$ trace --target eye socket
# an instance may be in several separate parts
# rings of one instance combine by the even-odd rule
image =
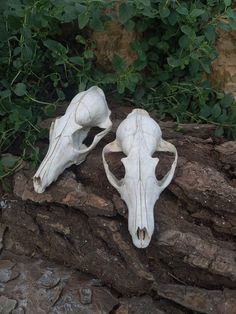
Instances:
[[[73,147],[78,150],[82,149],[81,148],[81,145],[84,144],[88,147],[92,144],[93,141],[95,136],[103,130],[104,129],[102,129],[98,127],[94,127],[89,130],[89,128],[84,128],[80,129],[72,134]]]
[[[154,158],[158,158],[159,160],[159,161],[155,170],[155,173],[158,180],[161,180],[168,171],[169,171],[174,160],[174,156],[172,153],[164,152],[153,152],[155,153],[151,156]]]
[[[90,129],[86,137],[83,141],[82,143],[86,145],[86,146],[90,146],[91,145],[93,141],[95,136],[103,131],[104,129],[97,127],[94,127],[90,128]]]

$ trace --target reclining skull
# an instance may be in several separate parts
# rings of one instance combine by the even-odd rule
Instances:
[[[96,145],[109,131],[111,129],[112,123],[110,119],[110,113],[103,91],[95,85],[89,89],[76,95],[72,100],[63,116],[53,121],[50,128],[49,141],[50,141],[48,151],[45,157],[33,178],[34,188],[37,193],[43,193],[50,184],[57,179],[60,174],[67,168],[74,164],[78,165],[84,161],[87,155]],[[94,137],[92,144],[88,147],[83,143],[89,132],[91,127],[98,127],[104,129]]]
[[[161,193],[170,183],[173,177],[177,162],[177,152],[175,146],[168,142],[163,140],[161,130],[159,126],[149,115],[145,110],[135,108],[119,126],[116,133],[116,140],[108,144],[104,147],[102,155],[105,170],[109,183],[115,187],[128,207],[128,226],[134,245],[139,248],[144,248],[149,245],[154,229],[154,206]],[[151,157],[155,151],[165,151],[175,153],[175,158],[169,171],[160,181],[156,179],[155,172],[159,159]],[[120,159],[125,168],[125,175],[123,179],[119,180],[112,174],[105,158],[105,155],[112,152],[123,152],[127,157]]]

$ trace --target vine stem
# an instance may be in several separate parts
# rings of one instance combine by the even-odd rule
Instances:
[[[55,103],[51,103],[43,101],[38,100],[34,98],[27,94],[26,95],[27,97],[34,102],[41,104],[50,105],[54,104]]]

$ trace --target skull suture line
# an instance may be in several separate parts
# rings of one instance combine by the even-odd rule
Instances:
[[[48,151],[39,168],[33,178],[34,188],[37,193],[43,193],[50,184],[57,179],[60,174],[67,168],[73,164],[79,164],[83,162],[87,155],[106,134],[110,131],[112,124],[110,117],[111,113],[107,105],[104,93],[100,88],[94,86],[89,89],[76,95],[72,100],[63,116],[55,120],[51,125],[49,139],[50,141]],[[98,127],[104,129],[94,137],[92,144],[88,147],[83,143],[89,132],[91,127]]]
[[[174,145],[162,139],[162,134],[159,126],[149,115],[145,110],[135,108],[119,126],[116,133],[116,140],[108,144],[104,147],[102,155],[105,171],[110,184],[116,188],[125,202],[128,208],[128,226],[134,245],[139,248],[144,248],[149,245],[154,229],[154,206],[161,193],[170,183],[173,177],[177,162],[177,151]],[[170,170],[160,181],[156,179],[155,173],[155,169],[160,159],[151,157],[155,151],[165,151],[175,153],[175,158]],[[110,172],[109,167],[105,159],[105,155],[112,152],[122,152],[128,157],[120,159],[125,168],[125,175],[123,179],[119,180]]]

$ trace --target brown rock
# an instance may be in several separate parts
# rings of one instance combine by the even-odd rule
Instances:
[[[8,229],[4,237],[4,248],[29,256],[40,254],[49,259],[92,275],[98,279],[93,285],[71,285],[65,293],[64,277],[47,266],[47,271],[52,271],[52,279],[45,270],[35,277],[35,284],[42,294],[42,299],[37,293],[32,302],[36,302],[36,297],[48,307],[52,306],[54,313],[66,313],[71,308],[74,313],[80,312],[86,307],[90,311],[99,312],[99,302],[107,305],[102,308],[112,312],[143,311],[145,304],[150,303],[150,310],[155,309],[170,314],[189,313],[189,309],[207,314],[216,299],[215,312],[229,313],[234,306],[233,299],[235,294],[233,290],[225,290],[236,288],[236,255],[235,246],[236,224],[236,191],[233,183],[234,177],[234,143],[222,144],[219,139],[216,146],[212,126],[182,125],[182,132],[177,132],[171,123],[165,122],[162,125],[163,137],[176,145],[179,155],[177,170],[174,178],[169,186],[161,195],[155,207],[155,231],[149,247],[143,250],[139,250],[133,246],[127,225],[127,209],[116,190],[110,185],[104,173],[101,157],[101,151],[105,144],[114,139],[114,130],[99,143],[83,164],[72,168],[76,176],[69,170],[42,195],[35,195],[28,172],[22,171],[23,178],[15,178],[15,191],[17,195],[32,202],[9,201],[7,206],[2,209],[2,220]],[[159,178],[169,170],[173,158],[171,154],[158,153],[159,163],[156,170]],[[122,154],[111,154],[108,162],[117,177],[121,178],[124,174],[120,160]],[[197,286],[200,291],[190,290],[188,299],[183,294],[182,287],[177,297],[173,292],[173,302],[170,285]],[[100,285],[109,286],[120,294],[120,307],[117,298],[111,305],[107,300],[109,294],[93,288],[105,288]],[[131,108],[113,109],[113,116],[117,121],[125,117]],[[205,305],[201,303],[204,298],[205,290],[209,292],[209,301]],[[152,300],[149,295],[155,295],[157,290],[159,295],[158,300]],[[92,306],[96,294],[100,294],[97,299],[96,308]],[[8,281],[7,285],[19,280],[20,276],[14,280]],[[110,204],[107,209],[105,203]],[[233,152],[227,155],[229,150]]]
[[[106,30],[103,32],[94,32],[92,35],[92,39],[96,44],[96,48],[95,52],[97,60],[97,64],[107,70],[112,68],[111,63],[112,65],[112,59],[115,53],[125,60],[128,66],[133,63],[137,57],[134,51],[130,48],[130,43],[134,42],[137,38],[137,34],[134,32],[129,32],[119,23],[115,21],[111,21],[106,24]]]
[[[222,31],[218,34],[220,35],[216,45],[218,55],[217,59],[213,62],[210,77],[211,80],[217,88],[221,88],[227,93],[232,93],[236,100],[236,49],[235,45],[236,37],[236,31],[228,32],[224,32]]]
[[[88,190],[81,184],[76,181],[75,175],[71,172],[67,171],[54,183],[42,194],[38,194],[34,191],[31,176],[29,172],[22,172],[16,173],[15,178],[14,193],[23,200],[30,200],[39,204],[44,203],[55,203],[64,205],[79,209],[83,211],[87,215],[95,216],[98,215],[112,216],[115,214],[113,204],[108,200],[92,193]]]
[[[201,164],[197,162],[188,162],[183,164],[183,165],[180,169],[179,167],[173,182],[175,183],[170,186],[171,191],[179,198],[188,201],[196,202],[202,205],[202,206],[210,208],[213,211],[220,212],[224,212],[236,214],[236,189],[231,186],[227,181],[223,175],[215,169],[210,167],[206,167]]]
[[[201,313],[210,314],[220,313],[221,314],[235,314],[236,304],[236,291],[230,290],[226,290],[222,291],[201,289],[195,287],[176,285],[160,285],[158,288],[158,294],[163,297],[167,298],[188,308],[194,311],[197,311]]]
[[[0,260],[0,281],[1,283],[5,283],[16,278],[19,274],[18,272],[13,269],[15,265],[15,263],[14,263],[9,260]]]
[[[108,314],[119,301],[105,287],[94,286],[94,279],[76,271],[73,271],[68,268],[44,261],[39,258],[27,258],[18,256],[4,252],[4,258],[9,261],[12,257],[16,262],[12,263],[21,274],[13,281],[6,282],[1,285],[1,292],[7,295],[9,299],[4,296],[0,296],[0,313],[6,314],[11,313],[14,308],[14,313],[18,314],[29,313],[71,313],[75,314],[80,313],[101,313]],[[92,298],[86,303],[82,303],[80,297],[81,291],[92,291]],[[17,303],[20,305],[16,308]]]
[[[236,142],[234,141],[229,141],[215,147],[215,149],[219,154],[219,158],[224,165],[224,167],[229,166],[233,168],[230,170],[232,175],[236,176]]]
[[[4,224],[0,223],[0,253],[3,247],[3,240],[4,234],[6,230],[6,226]]]
[[[154,302],[150,296],[143,296],[141,297],[135,297],[128,299],[121,299],[119,308],[117,309],[115,313],[118,314],[164,314],[167,312],[163,312],[159,307],[157,302]],[[177,313],[178,312],[174,313],[177,314]]]
[[[159,238],[159,247],[167,246],[170,251],[175,252],[174,254],[183,256],[183,262],[191,266],[206,270],[211,273],[217,274],[225,277],[234,282],[236,281],[236,253],[232,250],[224,248],[222,242],[222,247],[218,245],[218,243],[211,239],[207,240],[200,237],[194,233],[177,231],[172,230],[166,231],[161,234]]]
[[[139,254],[132,245],[131,240],[127,232],[127,226],[124,221],[120,223],[116,220],[102,218],[98,216],[88,219],[88,217],[80,212],[68,207],[50,206],[50,211],[44,205],[34,207],[31,203],[26,206],[27,214],[31,216],[40,231],[40,232],[33,232],[25,228],[22,213],[24,207],[19,203],[13,202],[11,207],[3,210],[3,218],[9,227],[5,243],[6,249],[22,254],[32,255],[40,251],[44,256],[85,272],[92,274],[117,290],[128,293],[142,293],[149,290],[152,286],[154,279],[143,263],[139,258]]]

